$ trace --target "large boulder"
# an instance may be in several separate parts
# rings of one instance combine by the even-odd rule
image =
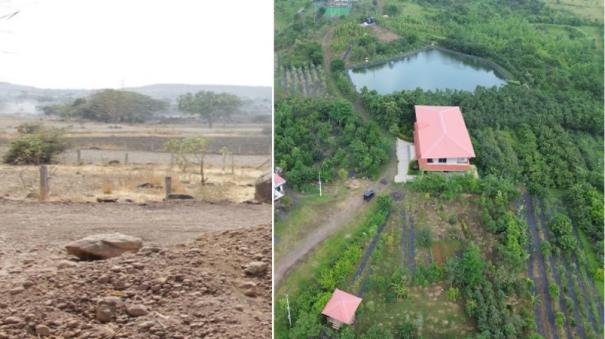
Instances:
[[[271,203],[273,197],[272,176],[272,172],[268,172],[256,178],[255,185],[255,200],[260,202]]]
[[[105,259],[118,256],[127,251],[136,252],[142,247],[142,240],[139,238],[118,233],[112,233],[108,234],[102,234],[92,235],[72,242],[66,245],[67,252],[80,258],[86,260]]]

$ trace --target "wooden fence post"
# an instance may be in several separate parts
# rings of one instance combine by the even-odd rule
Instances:
[[[127,165],[128,165],[128,153],[125,153],[124,158],[124,164]]]
[[[40,201],[45,201],[48,197],[49,190],[48,175],[48,170],[47,165],[41,165],[40,168],[40,188],[39,197]]]
[[[231,173],[232,175],[235,174],[234,167],[234,155],[235,154],[231,153]]]
[[[165,198],[168,199],[171,192],[172,181],[170,176],[166,176],[165,179]]]
[[[82,164],[81,159],[81,149],[78,149],[77,152],[77,164],[78,166]]]

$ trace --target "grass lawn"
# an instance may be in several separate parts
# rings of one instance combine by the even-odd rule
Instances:
[[[361,333],[374,324],[379,324],[388,328],[395,332],[403,321],[409,321],[415,324],[421,337],[428,338],[450,338],[463,337],[472,333],[473,329],[472,325],[465,315],[460,303],[447,300],[445,290],[447,286],[441,283],[423,287],[417,286],[410,288],[406,299],[390,302],[385,302],[383,296],[375,293],[367,293],[364,297],[363,306],[358,313],[355,328],[357,332]]]

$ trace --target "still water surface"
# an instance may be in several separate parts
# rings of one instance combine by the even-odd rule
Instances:
[[[398,91],[420,88],[425,90],[450,89],[470,91],[474,91],[477,86],[489,87],[502,85],[506,83],[505,79],[496,73],[494,69],[472,58],[444,50],[433,48],[409,55],[401,59],[380,64],[356,69],[349,69],[348,73],[357,90],[366,87],[371,90],[375,90],[380,94],[387,94]]]

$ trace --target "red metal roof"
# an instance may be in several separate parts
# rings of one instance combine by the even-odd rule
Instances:
[[[276,187],[281,185],[285,183],[287,181],[284,179],[279,175],[275,173],[274,172],[273,177],[274,184]]]
[[[323,310],[322,314],[346,324],[350,325],[353,322],[355,313],[362,300],[362,299],[358,297],[337,289],[336,288],[333,294]]]
[[[435,158],[471,158],[475,157],[474,150],[460,108],[456,106],[429,106],[415,105],[416,116],[415,131],[415,140],[418,159]]]

